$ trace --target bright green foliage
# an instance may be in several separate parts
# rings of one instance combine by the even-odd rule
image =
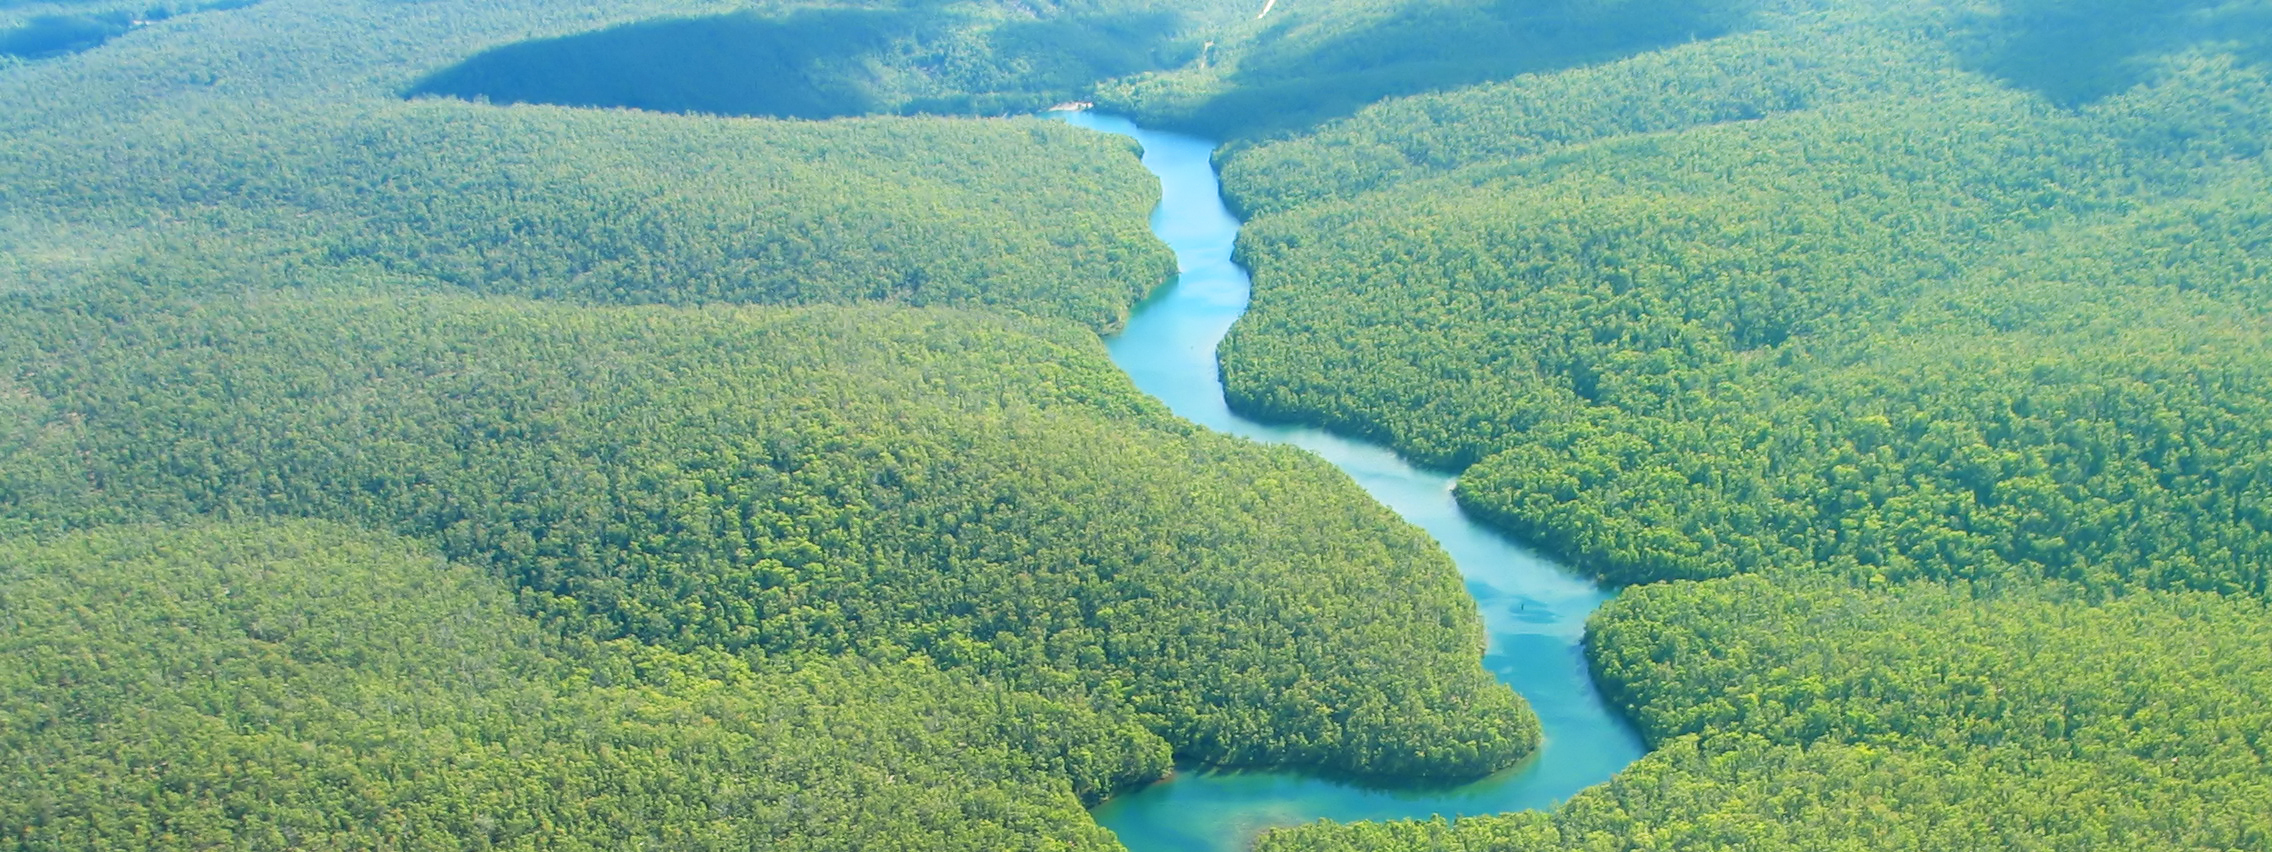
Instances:
[[[1741,731],[1788,743],[1928,744],[1946,747],[2009,747],[2098,762],[2174,763],[2187,774],[2263,774],[2272,713],[2272,614],[2261,601],[2199,593],[2142,593],[2093,604],[2060,587],[1991,593],[1969,585],[1898,584],[1864,592],[1833,583],[1791,589],[1751,576],[1701,583],[1638,587],[1596,616],[1594,666],[1603,685],[1651,736]]]
[[[1134,299],[1173,272],[1171,259],[1141,229],[1155,194],[1123,145],[1050,123],[907,120],[818,124],[703,121],[649,114],[431,103],[389,104],[376,115],[309,117],[265,129],[257,112],[236,115],[215,129],[226,141],[193,138],[167,150],[111,152],[66,133],[28,137],[8,150],[37,160],[9,198],[25,217],[21,251],[63,280],[92,273],[190,287],[287,286],[312,275],[400,276],[430,286],[598,303],[838,303],[879,300],[921,305],[989,306],[1074,319],[1100,329],[1115,328]],[[285,162],[251,170],[246,147],[273,146]],[[173,205],[209,212],[189,222],[171,222]],[[81,178],[103,158],[123,161]]]
[[[45,847],[118,848],[171,829],[184,847],[1089,848],[1110,842],[1071,809],[1161,770],[1166,751],[1228,764],[1300,764],[1369,776],[1471,776],[1513,763],[1536,745],[1536,719],[1477,665],[1481,628],[1453,570],[1424,540],[1314,458],[1194,432],[1143,398],[1109,365],[1095,339],[1173,267],[1142,221],[1154,190],[1123,142],[1043,121],[857,120],[817,123],[403,98],[427,75],[487,51],[688,15],[780,22],[788,10],[662,0],[270,0],[152,22],[87,51],[0,68],[0,531],[81,546],[157,521],[194,540],[215,522],[307,517],[404,535],[515,590],[519,617],[490,602],[396,629],[340,628],[395,643],[349,660],[272,659],[215,613],[197,638],[125,636],[104,653],[122,684],[164,667],[167,642],[268,666],[200,683],[192,704],[267,701],[259,718],[169,714],[179,690],[121,694],[115,708],[155,708],[134,727],[38,728],[62,775],[7,779],[28,811],[0,813],[0,836]],[[1164,61],[1157,21],[1088,5],[914,44],[889,39],[880,60],[890,110],[1020,108],[1073,75]],[[478,622],[512,638],[475,690],[423,677],[421,636],[454,641]],[[390,618],[420,604],[328,554],[300,573],[370,586],[342,615],[279,589],[274,615]],[[215,600],[152,569],[117,582],[149,597]],[[70,688],[12,684],[5,700],[76,701]],[[1000,23],[1024,13],[973,3],[940,12]],[[1170,10],[1203,23],[1225,6]],[[835,308],[736,310],[724,302]],[[139,775],[161,763],[203,775]]]
[[[483,110],[437,103],[404,107],[404,114],[342,130],[339,167],[354,183],[318,190],[317,206],[356,210],[358,225],[313,237],[327,261],[365,263],[478,291],[598,303],[701,303],[836,304],[859,301],[998,308],[1071,318],[1101,330],[1116,327],[1136,298],[1172,273],[1172,261],[1139,230],[1157,191],[1143,183],[1124,147],[1054,123],[923,120],[764,124],[538,109]]]
[[[1686,47],[1652,58],[1382,107],[1304,141],[1255,148],[1230,160],[1233,191],[1261,212],[1243,249],[1258,275],[1255,306],[1222,355],[1234,405],[1269,416],[1322,422],[1388,440],[1428,461],[1467,467],[1460,496],[1473,508],[1604,576],[1626,581],[1826,567],[1863,578],[2057,576],[2101,587],[2183,587],[2262,594],[2272,587],[2272,439],[2263,318],[2272,178],[2259,154],[2272,127],[2272,86],[2263,69],[2216,55],[2177,59],[2155,82],[2070,113],[1958,69],[1954,58],[1883,66],[1866,59],[1934,55],[1927,28],[1889,24],[1854,32],[1825,23]],[[1310,170],[1347,149],[1384,168]],[[1434,114],[1415,138],[1405,119]]]
[[[814,662],[761,676],[721,654],[682,656],[625,642],[563,641],[518,612],[501,583],[402,540],[307,522],[217,527],[114,527],[46,542],[0,541],[0,738],[10,758],[0,764],[0,849],[626,849],[1117,849],[1084,815],[1068,777],[1090,794],[1164,771],[1167,746],[1128,720],[945,674],[916,661],[886,666]]]
[[[1380,775],[1472,776],[1531,751],[1536,722],[1477,666],[1478,620],[1443,558],[1314,459],[1194,432],[1137,395],[1094,342],[1170,265],[1140,222],[1153,197],[1123,144],[1033,121],[870,120],[806,123],[401,98],[453,64],[499,98],[805,115],[1020,109],[1090,76],[1198,60],[1101,90],[1149,119],[1245,138],[1224,163],[1259,289],[1223,357],[1236,406],[1376,437],[1463,475],[1469,507],[1619,582],[1757,574],[1631,590],[1595,623],[1593,663],[1659,750],[1553,813],[1283,831],[1265,849],[2145,849],[2271,847],[2266,596],[2272,593],[2272,376],[2264,308],[2272,275],[2272,92],[2262,2],[1470,2],[1234,3],[804,10],[659,0],[272,0],[111,32],[123,5],[0,2],[8,28],[54,13],[110,22],[101,47],[0,65],[0,525],[0,743],[0,843],[26,847],[1111,848],[1074,808],[1183,757]],[[608,85],[550,72],[611,55],[686,60],[631,99],[519,94],[489,84]],[[769,91],[670,90],[692,78],[779,79],[800,67],[820,75]],[[1497,82],[1358,109],[1378,96]]]
[[[2263,4],[1840,4],[1746,32],[1606,65],[1384,104],[1300,138],[1233,151],[1225,165],[1229,191],[1256,216],[1242,250],[1258,276],[1254,306],[1222,353],[1239,408],[1366,433],[1463,472],[1466,506],[1616,582],[1747,575],[1631,588],[1597,615],[1587,646],[1603,687],[1658,750],[1553,812],[1428,823],[1306,827],[1266,837],[1263,850],[1581,849],[2254,849],[2272,846],[2272,611],[2272,344],[2266,323],[2272,84],[2252,21]],[[2029,57],[2028,43],[2078,48]]]
[[[2269,835],[2260,813],[2267,794],[2255,779],[2229,778],[2215,786],[2071,760],[2031,758],[2011,749],[1967,750],[1944,754],[1831,743],[1803,746],[1778,745],[1746,735],[1674,738],[1603,786],[1586,791],[1551,814],[1537,812],[1465,818],[1458,822],[1323,824],[1267,834],[1257,845],[1258,852],[1392,852],[1447,849],[1504,852],[1796,849],[1850,852],[2031,849],[2079,852],[2108,849],[2175,850],[2263,848]]]
[[[680,649],[723,648],[765,658],[812,651],[896,658],[912,651],[1022,687],[1129,708],[1190,756],[1231,764],[1301,763],[1372,775],[1475,775],[1512,762],[1535,744],[1535,719],[1479,666],[1480,625],[1449,562],[1321,461],[1192,430],[1140,395],[1078,327],[1033,327],[977,315],[876,308],[810,311],[597,309],[459,298],[259,298],[159,304],[122,313],[109,303],[23,303],[8,312],[9,368],[44,405],[32,440],[0,470],[0,511],[36,528],[157,517],[299,515],[362,523],[435,540],[450,558],[494,568],[576,626]]]
[[[1322,826],[1274,835],[1263,850],[1782,848],[1904,850],[1979,849],[2256,849],[2272,844],[2272,638],[2272,613],[2260,602],[2199,593],[2143,593],[2094,605],[2059,589],[1990,593],[1971,587],[1921,583],[1864,591],[1828,584],[1796,590],[1749,577],[1632,589],[1595,617],[1595,665],[1605,688],[1631,712],[1658,749],[1606,786],[1588,791],[1553,813],[1464,820],[1457,825]]]

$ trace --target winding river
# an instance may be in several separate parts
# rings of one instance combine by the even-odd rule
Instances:
[[[1583,622],[1611,593],[1466,518],[1452,497],[1453,476],[1415,469],[1388,450],[1308,428],[1260,424],[1231,413],[1223,396],[1215,347],[1248,305],[1251,279],[1231,258],[1240,223],[1223,204],[1207,140],[1146,130],[1124,119],[1084,112],[1054,114],[1079,127],[1132,137],[1143,146],[1143,164],[1160,178],[1163,198],[1151,217],[1151,229],[1176,252],[1178,279],[1138,307],[1121,334],[1107,342],[1111,357],[1139,386],[1186,419],[1224,433],[1301,447],[1340,467],[1371,495],[1432,535],[1457,563],[1481,611],[1489,637],[1485,665],[1528,700],[1544,723],[1544,746],[1525,764],[1462,787],[1425,790],[1372,789],[1285,772],[1180,771],[1174,778],[1108,801],[1093,812],[1133,852],[1230,852],[1244,848],[1262,829],[1326,819],[1344,821],[1469,815],[1548,807],[1612,775],[1643,754],[1640,737],[1599,698],[1582,657]]]

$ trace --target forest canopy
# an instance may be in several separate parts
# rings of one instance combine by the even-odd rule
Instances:
[[[1470,510],[1629,590],[1595,617],[1586,648],[1603,689],[1656,746],[1635,766],[1548,814],[1282,830],[1260,849],[2253,848],[2267,844],[2264,648],[2272,579],[2272,472],[2265,300],[2272,78],[2262,60],[2263,4],[1855,4],[1773,18],[1759,28],[1605,64],[1381,103],[1293,137],[1233,148],[1223,162],[1227,192],[1252,216],[1240,251],[1256,272],[1254,306],[1221,350],[1229,396],[1241,411],[1365,434],[1462,473],[1459,497]]]
[[[2210,56],[2076,113],[1976,78],[1904,27],[1845,37],[1798,27],[1685,48],[1681,54],[1392,105],[1320,133],[1335,144],[1375,147],[1395,180],[1345,182],[1342,170],[1317,171],[1323,139],[1244,150],[1225,167],[1232,193],[1259,214],[1242,249],[1257,270],[1256,308],[1224,345],[1225,372],[1234,404],[1270,416],[1323,422],[1390,440],[1423,459],[1471,469],[1460,487],[1468,506],[1606,576],[1628,582],[1752,571],[1839,571],[1863,577],[2051,577],[2107,588],[2186,588],[2266,594],[2272,480],[2263,478],[2264,361],[2261,154],[2272,85],[2261,68]],[[1783,72],[1824,51],[1916,58],[1883,83]],[[1574,96],[1640,108],[1542,115],[1531,105]],[[1662,82],[1681,73],[1702,88],[1728,82],[1727,103],[1694,102]],[[1405,120],[1423,108],[1440,122],[1415,141]],[[1643,133],[1618,128],[1629,115],[1651,117]]]
[[[1987,593],[1976,587],[1915,584],[1863,591],[1832,583],[1792,588],[1746,577],[1632,589],[1598,615],[1592,636],[1599,677],[1650,737],[1656,750],[1614,779],[1552,812],[1421,823],[1313,827],[1274,833],[1257,847],[1265,852],[1333,850],[1742,848],[1875,849],[2250,849],[2272,844],[2272,747],[2266,699],[2272,698],[2272,615],[2260,601],[2198,593],[2147,593],[2094,605],[2060,589]]]
[[[1374,439],[1460,475],[1458,498],[1474,514],[1625,590],[1595,618],[1584,651],[1606,696],[1654,746],[1642,761],[1548,813],[1282,830],[1261,849],[2260,848],[2271,845],[2266,656],[2272,594],[2272,256],[2272,5],[2259,0],[1643,0],[808,4],[617,0],[277,0],[203,3],[0,1],[0,648],[0,791],[0,847],[1100,848],[1118,845],[1078,809],[1185,762],[1309,768],[1374,780],[1463,780],[1518,763],[1540,738],[1528,706],[1480,668],[1480,619],[1445,556],[1319,459],[1197,431],[1138,393],[1098,344],[1175,266],[1143,221],[1157,195],[1126,142],[1013,115],[1072,98],[1229,142],[1218,157],[1257,288],[1219,358],[1236,409]]]
[[[0,476],[0,520],[29,534],[159,518],[310,516],[413,535],[515,584],[526,607],[578,635],[636,640],[681,652],[726,651],[755,663],[808,652],[895,661],[913,656],[1023,688],[1134,714],[1188,756],[1228,765],[1307,764],[1374,776],[1475,776],[1515,761],[1536,744],[1536,722],[1514,694],[1482,670],[1480,625],[1448,560],[1318,460],[1191,430],[1139,395],[1086,332],[981,315],[881,307],[786,310],[596,309],[469,297],[286,297],[17,302],[4,336],[22,422]]]
[[[841,850],[962,846],[1021,849],[1118,848],[1083,812],[1067,777],[1107,788],[1166,770],[1168,747],[1120,714],[1102,714],[909,663],[812,660],[763,674],[718,653],[680,655],[632,643],[563,639],[516,610],[513,594],[491,575],[444,562],[427,545],[324,523],[263,523],[183,526],[114,526],[43,542],[8,540],[0,596],[10,615],[0,632],[0,735],[13,757],[0,766],[0,848],[274,849],[439,848],[581,849],[749,847]]]

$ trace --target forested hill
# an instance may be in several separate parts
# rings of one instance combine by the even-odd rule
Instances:
[[[1169,417],[1112,368],[1096,338],[1174,269],[1143,221],[1156,190],[1125,142],[1034,119],[859,118],[824,123],[410,97],[418,81],[507,46],[683,20],[783,21],[803,11],[683,3],[269,1],[160,15],[94,2],[0,6],[0,27],[53,14],[145,15],[99,45],[0,65],[0,592],[7,659],[0,738],[36,760],[9,763],[0,844],[13,848],[1112,848],[1078,806],[1166,772],[1170,756],[1228,765],[1292,765],[1370,778],[1470,778],[1516,763],[1537,745],[1538,723],[1519,697],[1482,670],[1480,621],[1446,558],[1320,460],[1202,433]],[[1005,7],[971,3],[932,47],[1009,49],[1064,34]],[[1034,13],[1095,28],[1082,54],[1138,22],[1088,7]],[[944,97],[974,79],[888,79],[906,97]],[[1227,5],[1165,11],[1201,21]]]
[[[97,49],[0,72],[0,265],[11,288],[65,286],[88,277],[163,280],[172,286],[289,286],[313,277],[346,282],[384,279],[582,302],[799,304],[883,300],[922,305],[982,306],[1076,320],[1101,330],[1114,328],[1134,300],[1172,274],[1172,261],[1142,226],[1154,190],[1124,144],[1043,122],[905,121],[832,122],[726,121],[623,110],[579,110],[401,98],[417,77],[494,44],[686,11],[686,4],[424,3],[273,1],[255,7],[182,16],[141,27]]]
[[[832,849],[920,848],[1113,849],[1119,846],[1083,814],[1068,777],[1094,789],[1162,772],[1168,748],[1120,714],[1055,702],[921,665],[818,660],[763,674],[719,653],[682,655],[630,643],[561,638],[519,612],[503,583],[400,538],[305,522],[188,526],[117,526],[43,542],[6,541],[0,595],[10,617],[0,629],[0,730],[12,757],[0,766],[0,847],[15,849],[725,848]]]
[[[1608,63],[1382,103],[1287,139],[1236,147],[1223,158],[1227,191],[1252,216],[1241,251],[1256,273],[1254,305],[1221,352],[1235,408],[1369,435],[1462,473],[1459,497],[1473,511],[1630,590],[1596,616],[1587,649],[1604,688],[1658,748],[1640,763],[1553,812],[1436,823],[1309,827],[1267,836],[1262,849],[2246,849],[2272,844],[2262,706],[2272,573],[2272,327],[2266,323],[2272,75],[2262,3],[1834,3],[1755,20],[1755,28]]]
[[[1115,848],[1078,808],[1187,760],[1443,782],[1512,766],[1538,745],[1538,720],[1480,667],[1481,619],[1443,554],[1317,458],[1211,435],[1171,418],[1110,365],[1099,342],[1174,265],[1144,226],[1154,187],[1126,143],[1038,119],[967,119],[1086,96],[1157,126],[1215,134],[1257,289],[1220,355],[1235,408],[1378,439],[1460,476],[1467,508],[1626,590],[1598,614],[1585,649],[1600,685],[1657,751],[1554,811],[1443,822],[1312,826],[1264,836],[1263,849],[2248,849],[2272,847],[2266,601],[2272,597],[2272,163],[2272,5],[2262,0],[1441,0],[815,4],[567,0],[0,0],[0,699],[0,848]]]
[[[1542,0],[1538,2],[1471,2],[1467,0],[1272,0],[1252,19],[1215,27],[1196,61],[1178,67],[1128,75],[1096,87],[1100,104],[1133,114],[1144,123],[1237,142],[1292,135],[1355,112],[1383,98],[1486,84],[1525,74],[1587,66],[1759,26],[1786,6],[1810,6],[1778,0]]]
[[[1223,351],[1231,396],[1246,410],[1337,424],[1469,471],[1461,491],[1467,503],[1605,575],[1627,581],[1825,567],[1867,578],[2049,576],[2106,588],[2179,587],[2264,594],[2272,577],[2264,346],[2264,140],[2272,137],[2272,84],[2263,67],[2204,46],[2168,57],[2149,81],[2072,110],[1965,68],[1964,54],[1904,17],[1881,22],[1851,8],[1813,24],[1692,45],[1645,59],[1385,106],[1310,138],[1243,151],[1226,165],[1230,190],[1259,213],[1243,251],[1257,269],[1256,306]],[[1311,168],[1355,149],[1380,166]],[[1551,108],[1568,102],[1634,105],[1629,109]]]
[[[1470,849],[1712,849],[1935,850],[2260,849],[2272,843],[2272,784],[2268,784],[2267,700],[2272,698],[2272,615],[2261,601],[2199,593],[2145,593],[2102,604],[2039,589],[1999,594],[1927,583],[1861,593],[1837,584],[1785,588],[1749,577],[1633,589],[1600,618],[1593,634],[1601,677],[1648,728],[1655,750],[1608,784],[1588,790],[1555,811],[1444,821],[1318,826],[1269,834],[1260,852]]]
[[[410,534],[519,585],[526,604],[580,633],[762,660],[806,651],[896,660],[912,654],[1020,687],[1133,713],[1189,756],[1227,764],[1302,763],[1367,775],[1475,775],[1512,762],[1536,743],[1535,719],[1480,667],[1481,627],[1449,562],[1321,461],[1192,430],[1140,395],[1085,332],[977,315],[884,308],[781,310],[592,309],[464,298],[257,297],[145,303],[17,301],[1,336],[20,421],[0,483],[0,519],[28,533],[161,518],[311,516]]]

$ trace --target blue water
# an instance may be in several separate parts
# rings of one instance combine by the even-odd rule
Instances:
[[[1415,469],[1384,448],[1334,436],[1316,429],[1262,424],[1231,414],[1223,396],[1215,347],[1248,305],[1251,279],[1230,257],[1240,223],[1223,204],[1208,140],[1141,129],[1125,119],[1079,112],[1057,114],[1076,126],[1133,137],[1144,147],[1143,164],[1161,180],[1163,198],[1151,218],[1152,229],[1177,254],[1178,279],[1137,309],[1122,333],[1107,342],[1111,357],[1138,385],[1183,417],[1217,431],[1307,449],[1344,470],[1372,496],[1433,536],[1457,563],[1482,613],[1489,636],[1485,665],[1527,699],[1543,721],[1545,745],[1525,764],[1469,785],[1424,791],[1371,789],[1285,772],[1181,771],[1173,778],[1098,806],[1093,815],[1134,852],[1226,852],[1243,849],[1261,829],[1326,819],[1344,821],[1467,815],[1549,807],[1609,777],[1644,753],[1638,734],[1603,703],[1587,672],[1582,652],[1584,621],[1611,594],[1552,561],[1469,520],[1452,498],[1453,476]]]

